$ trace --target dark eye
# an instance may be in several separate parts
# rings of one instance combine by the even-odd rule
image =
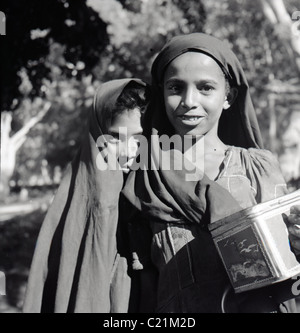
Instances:
[[[134,142],[139,143],[140,143],[140,135],[134,135],[132,138]]]
[[[182,89],[181,85],[177,84],[169,84],[167,87],[167,91],[172,94],[174,94],[179,93]]]
[[[215,88],[211,85],[207,84],[200,86],[198,89],[203,92],[205,93],[209,93],[213,91],[214,89]]]
[[[121,141],[118,135],[116,134],[110,134],[109,139],[108,137],[108,142],[114,144],[116,144],[120,142]]]

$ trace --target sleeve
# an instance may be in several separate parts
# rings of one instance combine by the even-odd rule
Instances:
[[[288,193],[287,185],[282,174],[278,160],[269,150],[251,148],[247,150],[247,155],[245,158],[245,163],[246,171],[251,182],[256,191],[256,201],[259,203],[279,197]],[[294,301],[295,295],[292,294],[291,290],[294,280],[290,279],[276,284],[266,288],[274,301],[278,304],[279,308],[278,309],[279,312],[296,312],[295,299]]]
[[[279,163],[277,159],[270,151],[261,149],[251,148],[247,150],[247,156],[244,156],[244,162],[245,164],[247,177],[249,178],[252,186],[256,192],[256,202],[259,203],[267,201],[284,195],[288,193],[286,182],[281,171]]]

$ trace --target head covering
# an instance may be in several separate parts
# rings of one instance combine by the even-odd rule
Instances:
[[[93,108],[90,119],[90,132],[96,142],[98,137],[103,134],[107,134],[112,121],[112,112],[115,106],[117,100],[126,86],[133,82],[140,84],[142,86],[146,87],[146,83],[139,79],[135,78],[129,79],[118,79],[109,81],[102,84],[98,89],[95,94],[93,104]]]
[[[151,69],[152,77],[152,101],[146,113],[145,122],[145,132],[151,142],[151,149],[149,149],[148,165],[130,174],[123,191],[124,195],[139,209],[151,219],[158,221],[177,223],[188,222],[206,225],[242,209],[229,192],[215,182],[209,179],[205,174],[193,180],[188,177],[190,167],[184,156],[174,149],[167,151],[162,150],[158,137],[165,134],[172,135],[174,131],[166,115],[162,89],[160,85],[165,71],[169,63],[181,54],[188,52],[202,52],[214,58],[229,78],[230,84],[235,86],[238,90],[238,95],[231,108],[225,111],[219,124],[219,134],[224,143],[248,148],[253,147],[263,147],[254,109],[250,98],[249,89],[245,75],[237,58],[225,43],[214,37],[201,33],[195,33],[174,37],[164,46],[155,59]],[[163,157],[165,162],[168,158],[171,166],[181,165],[186,167],[179,170],[175,168],[166,169],[161,165]],[[155,164],[156,168],[152,168],[151,163]]]
[[[116,238],[118,223],[118,204],[119,196],[123,183],[123,176],[121,170],[99,170],[96,161],[103,158],[96,145],[98,137],[106,133],[112,117],[112,112],[118,97],[129,83],[133,81],[143,86],[146,84],[139,79],[119,79],[102,84],[96,93],[89,121],[89,128],[73,161],[68,167],[51,206],[48,211],[39,234],[30,272],[24,305],[24,312],[127,312],[130,284],[130,279],[127,274],[127,263],[125,258],[120,254]],[[117,287],[111,288],[112,280]]]
[[[182,54],[190,51],[203,53],[214,59],[219,65],[227,77],[231,86],[237,87],[238,93],[237,98],[231,107],[222,114],[219,124],[219,134],[220,138],[225,144],[248,148],[252,147],[259,148],[263,148],[263,144],[254,108],[250,97],[249,88],[245,74],[237,58],[226,43],[212,36],[202,33],[194,33],[190,34],[177,36],[172,39],[165,45],[156,58],[152,66],[152,84],[156,95],[160,96],[150,112],[161,113],[156,117],[161,117],[164,112],[164,105],[159,85],[162,82],[165,71],[170,62]]]
[[[199,33],[175,37],[166,44],[155,60],[152,67],[152,76],[153,100],[146,114],[145,125],[150,144],[148,151],[148,164],[135,171],[130,173],[122,192],[127,199],[150,220],[153,234],[153,248],[150,254],[152,258],[159,258],[155,250],[162,251],[162,260],[158,260],[160,267],[159,278],[167,282],[172,279],[172,274],[176,275],[174,286],[181,277],[185,288],[181,290],[182,284],[174,294],[165,291],[163,283],[158,282],[158,289],[162,293],[157,295],[159,311],[165,309],[176,312],[186,303],[193,304],[199,295],[201,288],[205,288],[210,296],[202,295],[207,312],[220,312],[221,297],[224,285],[230,282],[216,249],[208,228],[209,224],[243,209],[230,192],[216,182],[210,179],[204,174],[196,174],[196,178],[189,178],[190,166],[181,161],[186,159],[181,152],[172,148],[164,149],[160,143],[159,137],[165,134],[170,135],[175,134],[166,115],[162,91],[160,85],[166,68],[171,61],[183,53],[191,51],[202,52],[214,58],[229,78],[230,84],[235,86],[238,91],[237,99],[230,109],[225,111],[219,124],[220,128],[219,134],[222,141],[226,144],[248,148],[253,147],[262,147],[260,134],[254,110],[249,93],[249,88],[243,71],[237,59],[225,43],[213,37]],[[189,228],[195,238],[191,241],[187,239],[181,241],[187,245],[177,251],[175,246],[177,230]],[[193,270],[198,268],[204,270],[198,285],[194,286],[189,278],[189,270],[193,276]],[[167,161],[171,167],[167,170],[161,161]],[[186,166],[179,169],[172,167],[177,165]],[[260,300],[258,296],[255,304],[259,305]],[[195,253],[189,252],[194,247]]]

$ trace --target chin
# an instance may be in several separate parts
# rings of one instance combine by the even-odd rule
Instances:
[[[202,130],[196,129],[190,129],[186,131],[181,131],[181,136],[186,136],[184,135],[193,136],[203,136],[204,134]]]

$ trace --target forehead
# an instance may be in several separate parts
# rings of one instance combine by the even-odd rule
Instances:
[[[127,130],[128,133],[135,132],[137,133],[142,131],[141,122],[141,114],[140,112],[137,108],[132,110],[127,110],[115,116],[112,120],[111,124],[109,128],[109,132],[121,133],[122,132]]]
[[[174,76],[178,77],[187,78],[199,78],[203,76],[218,79],[225,76],[224,75],[220,67],[215,60],[208,56],[202,53],[196,52],[187,52],[177,57],[169,64],[167,68],[164,77],[164,81]]]

